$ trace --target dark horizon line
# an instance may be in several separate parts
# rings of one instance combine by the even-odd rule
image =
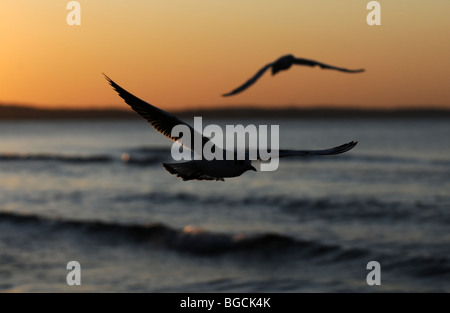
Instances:
[[[260,118],[270,118],[274,117],[285,118],[347,118],[370,117],[402,117],[406,118],[419,117],[450,117],[450,108],[432,107],[434,106],[419,106],[388,108],[359,108],[354,106],[344,107],[322,106],[310,107],[284,106],[275,108],[259,107],[251,105],[247,105],[240,107],[232,107],[218,106],[214,108],[207,108],[201,107],[182,110],[171,110],[171,113],[182,116],[203,116],[213,118],[230,118],[234,117],[245,118],[257,117]],[[125,107],[124,109],[111,107],[97,108],[88,109],[82,108],[42,108],[20,104],[8,104],[0,103],[0,120],[29,119],[129,119],[140,118],[135,112]]]

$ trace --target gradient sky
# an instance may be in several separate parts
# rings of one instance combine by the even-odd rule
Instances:
[[[382,108],[428,106],[450,108],[450,0],[400,0],[380,1],[382,26],[369,26],[366,22],[368,1],[354,0],[339,1],[333,0],[284,1],[266,0],[189,1],[183,0],[81,0],[81,26],[69,26],[66,21],[68,0],[1,0],[0,5],[0,103],[21,103],[39,106],[65,108],[102,108],[108,106],[124,109],[124,104],[107,83],[101,73],[106,73],[120,85],[144,100],[165,109],[180,109],[202,107],[252,105],[279,106],[333,106]],[[220,94],[230,91],[245,81],[264,65],[287,53],[343,67],[367,69],[364,74],[349,74],[304,67],[296,67],[272,77],[268,73],[248,90],[234,97],[224,98]]]

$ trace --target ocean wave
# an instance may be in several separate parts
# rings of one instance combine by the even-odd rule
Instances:
[[[94,155],[67,155],[56,153],[13,153],[6,152],[0,153],[0,161],[40,161],[76,163],[82,164],[91,163],[107,163],[115,161],[131,165],[150,166],[166,161],[171,160],[170,152],[170,148],[160,147],[143,146],[141,147],[123,149],[118,156],[112,153],[108,154]],[[421,165],[441,167],[450,167],[450,160],[446,159],[425,159],[410,157],[401,157],[384,155],[354,154],[332,156],[334,158],[313,157],[291,158],[283,159],[283,162],[353,162],[390,164],[413,165]]]
[[[331,158],[327,157],[316,157],[312,156],[299,158],[289,158],[283,159],[283,162],[331,162],[341,162],[345,163],[349,162],[368,163],[373,164],[396,165],[422,165],[427,166],[446,167],[450,167],[450,159],[428,159],[417,157],[407,157],[387,155],[381,155],[361,154],[355,153],[353,154],[336,155]]]
[[[138,146],[138,147],[122,149],[125,151],[132,153],[136,153],[155,154],[166,155],[170,153],[170,147],[146,146]]]
[[[125,163],[129,165],[146,166],[151,166],[156,164],[160,164],[165,159],[157,156],[143,157],[136,157],[131,155],[127,153],[123,153],[121,157],[121,160]]]
[[[283,162],[327,162],[333,161],[338,162],[354,162],[371,163],[394,164],[398,164],[407,165],[405,164],[419,165],[450,166],[450,159],[425,159],[418,157],[386,155],[378,155],[359,153],[336,155],[331,158],[323,157],[308,157],[308,156],[296,158],[287,158],[283,159]],[[140,147],[126,149],[127,153],[133,154],[157,156],[164,158],[170,157],[170,148],[163,147],[139,146]]]
[[[275,254],[277,258],[299,259],[320,264],[345,264],[349,262],[362,262],[366,264],[368,260],[380,260],[384,271],[401,271],[419,277],[437,277],[450,276],[450,258],[440,255],[416,255],[395,250],[389,253],[379,253],[370,248],[354,247],[326,243],[316,240],[308,240],[296,238],[283,234],[269,233],[247,234],[237,234],[217,233],[190,226],[179,229],[160,223],[156,223],[145,225],[89,220],[81,220],[59,219],[34,215],[28,215],[10,212],[0,212],[0,226],[4,223],[18,227],[20,232],[33,231],[38,230],[40,234],[45,236],[46,232],[72,234],[78,238],[85,236],[91,240],[95,238],[105,243],[112,242],[116,244],[141,244],[173,250],[183,254],[197,255],[204,257],[213,257],[219,255],[233,255],[240,258],[248,257],[259,262],[264,262],[266,256]],[[26,227],[25,231],[19,227]]]
[[[119,157],[112,155],[71,155],[43,153],[2,153],[0,156],[0,162],[14,161],[51,162],[60,162],[65,163],[85,165],[94,163],[99,164],[109,164],[113,162],[121,162],[127,165],[152,166],[162,162],[167,159],[160,156],[137,156],[124,153]]]
[[[345,248],[337,245],[325,244],[317,241],[297,239],[286,235],[273,233],[251,234],[237,234],[215,233],[197,227],[187,226],[181,229],[176,229],[161,223],[157,223],[145,225],[131,224],[124,224],[113,222],[86,220],[79,220],[57,219],[35,215],[29,215],[10,212],[0,212],[0,223],[7,223],[19,225],[25,224],[29,227],[44,228],[54,232],[60,231],[86,234],[90,237],[95,236],[101,237],[107,240],[127,240],[134,243],[140,242],[160,244],[167,248],[181,252],[185,252],[202,255],[213,255],[233,252],[246,253],[291,252],[301,253],[303,257],[311,258],[325,256],[335,260],[357,258],[369,252],[359,249]]]
[[[0,162],[14,161],[53,162],[59,162],[77,164],[103,163],[108,164],[112,162],[120,162],[128,165],[151,166],[162,163],[170,158],[170,150],[158,148],[153,149],[136,149],[134,153],[124,152],[120,155],[112,153],[108,154],[92,155],[69,155],[57,153],[9,153],[11,152],[0,153]]]
[[[170,148],[162,147],[140,146],[141,147],[131,148],[125,149],[121,156],[121,160],[125,163],[131,165],[145,166],[158,164],[168,160],[170,160]]]
[[[396,269],[400,269],[418,277],[434,277],[438,276],[442,278],[444,276],[450,277],[450,258],[443,256],[419,255],[403,255],[393,259],[388,257],[388,261],[383,266],[386,270]]]
[[[396,164],[407,165],[421,165],[442,166],[446,167],[450,166],[450,159],[424,159],[416,157],[406,157],[383,155],[375,155],[357,154],[355,155],[349,155],[343,160],[352,161],[356,161],[368,163]]]
[[[450,212],[448,209],[449,201],[388,201],[372,198],[333,198],[310,199],[302,199],[286,201],[281,207],[281,211],[287,214],[300,218],[304,220],[308,218],[318,218],[326,220],[338,221],[345,220],[376,220],[393,223],[399,221],[403,222],[408,220],[422,223],[431,222],[445,225],[450,224]]]
[[[78,155],[49,154],[45,154],[21,153],[2,153],[0,156],[0,161],[52,161],[72,163],[83,163],[81,164],[90,163],[108,163],[114,160],[112,156],[106,155],[94,155],[90,156]]]
[[[270,207],[278,210],[282,213],[297,217],[303,220],[317,218],[329,220],[344,220],[355,219],[396,221],[401,220],[414,219],[422,222],[429,221],[450,224],[450,212],[447,208],[450,200],[443,199],[434,201],[389,201],[368,197],[344,197],[298,198],[290,196],[280,195],[261,196],[233,197],[213,195],[201,195],[182,192],[175,193],[161,192],[142,193],[121,195],[114,196],[113,202],[125,202],[142,201],[152,203],[191,203],[203,205],[215,204],[230,207],[242,207],[255,206]]]

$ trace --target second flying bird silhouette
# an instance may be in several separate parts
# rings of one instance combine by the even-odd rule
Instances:
[[[313,67],[318,66],[323,69],[330,69],[348,73],[357,73],[364,72],[364,69],[359,69],[353,70],[329,65],[319,62],[312,60],[301,58],[297,58],[290,54],[281,57],[275,61],[266,65],[261,69],[251,78],[247,82],[230,92],[222,95],[225,97],[234,95],[239,93],[253,85],[270,67],[272,71],[272,75],[276,74],[280,71],[289,69],[293,65],[301,65]]]
[[[249,170],[257,171],[252,165],[248,154],[247,153],[244,160],[227,160],[226,158],[209,160],[203,159],[177,163],[163,163],[164,168],[170,173],[176,175],[184,180],[218,180],[223,181],[225,177],[237,177]],[[178,141],[182,138],[173,137],[171,133],[173,128],[177,125],[185,125],[190,129],[191,137],[191,147],[181,143],[186,147],[201,156],[201,151],[196,151],[193,144],[195,140],[194,136],[201,136],[202,144],[201,150],[204,145],[211,140],[197,132],[190,126],[186,123],[173,115],[158,108],[138,98],[121,87],[105,75],[105,77],[109,83],[119,95],[131,108],[144,118],[159,132],[174,141]],[[340,154],[350,150],[358,143],[353,141],[330,149],[318,150],[279,150],[278,158],[301,156],[309,156],[332,155]],[[215,150],[221,148],[214,146]],[[222,152],[226,155],[225,151]]]

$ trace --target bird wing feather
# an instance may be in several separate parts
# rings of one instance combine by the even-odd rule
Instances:
[[[356,146],[357,142],[353,141],[339,146],[327,149],[319,150],[279,150],[279,158],[298,156],[306,156],[329,155],[333,155],[340,154],[346,152],[350,150]]]
[[[323,63],[312,60],[301,58],[295,58],[293,64],[311,66],[311,67],[318,66],[323,69],[329,69],[350,73],[356,73],[363,72],[366,70],[362,69],[355,69],[357,70],[333,66]]]
[[[246,82],[232,91],[222,95],[225,97],[234,95],[241,92],[246,89],[252,85],[273,65],[273,63],[269,63],[258,71],[257,73]]]
[[[210,139],[202,135],[196,131],[189,125],[175,116],[152,105],[138,98],[121,87],[112,80],[107,75],[103,74],[109,83],[124,101],[136,112],[142,117],[146,119],[157,131],[174,141],[179,142],[184,146],[198,154],[201,155],[201,151],[195,151],[194,146],[194,141],[196,136],[201,136],[202,144],[202,150],[205,143],[209,141]],[[189,128],[191,137],[189,145],[183,138],[172,136],[172,129],[178,125],[184,125]]]

